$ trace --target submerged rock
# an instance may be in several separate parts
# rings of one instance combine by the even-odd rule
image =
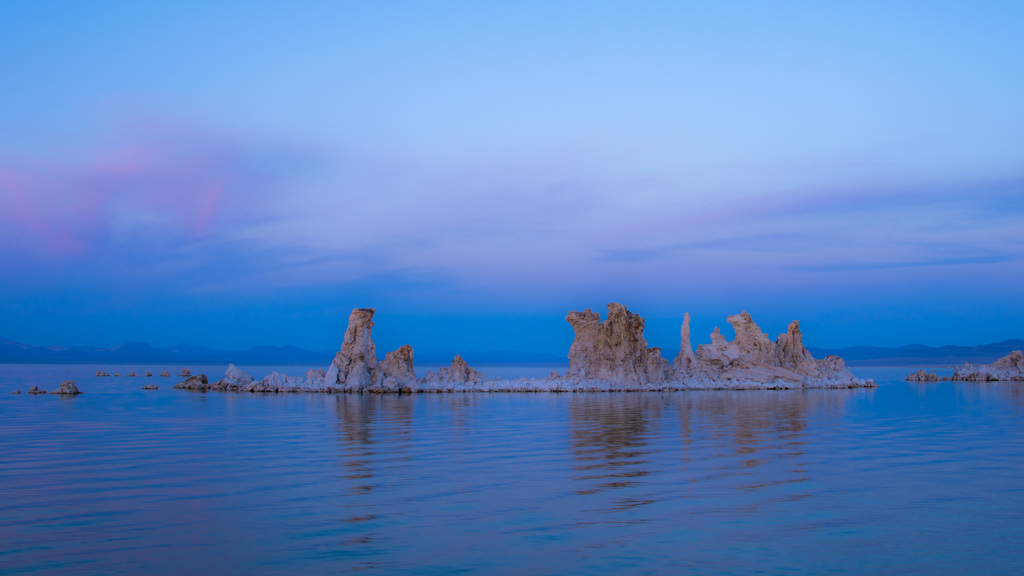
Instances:
[[[107,372],[105,372],[101,370],[96,372],[96,377],[108,377],[111,375]]]
[[[51,394],[62,395],[77,395],[83,393],[77,388],[75,380],[66,380],[62,382],[57,390],[51,392]]]
[[[990,364],[974,365],[967,361],[963,366],[955,367],[951,381],[1024,381],[1024,352],[1016,350]]]

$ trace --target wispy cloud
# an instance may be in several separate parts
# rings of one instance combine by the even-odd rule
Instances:
[[[842,277],[849,285],[872,277],[877,285],[893,270],[996,266],[1017,262],[1024,253],[1024,179],[850,190],[840,187],[783,193],[712,195],[686,189],[666,178],[612,176],[604,166],[579,159],[448,169],[349,154],[336,157],[287,146],[251,146],[223,136],[156,129],[115,149],[75,158],[28,161],[0,157],[0,257],[29,277],[52,278],[57,268],[77,282],[141,289],[216,294],[313,286],[375,287],[380,294],[406,292],[410,300],[446,300],[445,294],[504,302],[525,301],[539,294],[584,294],[602,298],[642,291],[654,298],[676,298],[679,290],[718,292],[714,285],[753,290],[800,287],[811,291],[818,279]]]

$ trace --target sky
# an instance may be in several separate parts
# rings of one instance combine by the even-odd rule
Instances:
[[[565,312],[620,302],[647,319],[647,340],[675,355],[683,313],[692,314],[695,346],[732,314],[746,309],[772,338],[798,318],[809,346],[976,344],[1024,337],[1024,65],[1024,3],[1016,2],[315,2],[22,2],[0,0],[0,338],[39,345],[194,344],[230,349],[289,344],[320,351],[339,348],[351,308],[377,307],[375,335],[380,352],[408,343],[418,350],[566,352],[573,337]]]

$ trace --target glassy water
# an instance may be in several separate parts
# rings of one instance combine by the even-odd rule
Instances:
[[[94,378],[97,366],[0,366],[0,574],[187,574],[333,574],[359,570],[384,574],[1020,574],[1024,554],[1024,383],[905,383],[906,368],[856,369],[881,383],[876,390],[549,394],[366,395],[255,395],[172,391],[175,378]],[[7,394],[36,384],[49,390],[70,376],[87,394],[73,398]],[[551,367],[491,368],[490,375],[547,374]],[[180,367],[109,367],[153,371]],[[158,391],[141,391],[143,383],[158,383]],[[258,378],[272,368],[254,368]]]

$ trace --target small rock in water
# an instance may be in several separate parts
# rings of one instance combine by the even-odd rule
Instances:
[[[160,374],[161,377],[170,377],[170,372],[168,371],[162,371]]]
[[[191,370],[186,368],[181,370],[179,375],[182,377],[186,377],[186,378],[191,376]]]
[[[59,388],[50,394],[63,395],[77,395],[82,393],[77,387],[74,380],[66,380],[61,383]]]
[[[129,377],[136,377],[136,375],[135,371],[129,371],[126,376]]]
[[[114,377],[119,377],[121,376],[120,373],[115,372],[114,375]]]
[[[152,372],[148,371],[145,372],[145,377],[152,377]]]
[[[154,384],[147,384],[142,387],[143,390],[157,390],[158,386]]]
[[[15,390],[9,393],[11,394],[15,394],[20,395],[21,393],[20,388],[19,390]]]
[[[37,386],[32,386],[27,393],[33,395],[45,394],[48,393],[44,390],[39,389]]]
[[[101,370],[96,372],[96,377],[108,377],[111,375],[110,374]]]
[[[201,374],[188,377],[186,381],[178,383],[173,387],[176,389],[182,389],[206,391],[210,389],[210,386],[207,378],[205,374]]]

